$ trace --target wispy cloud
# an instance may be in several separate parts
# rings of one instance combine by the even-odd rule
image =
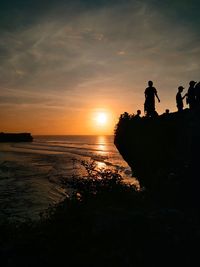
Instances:
[[[64,1],[51,1],[45,12],[43,3],[39,14],[26,9],[19,9],[16,18],[16,26],[8,27],[0,28],[1,35],[0,44],[0,92],[1,102],[20,105],[28,102],[31,106],[42,102],[46,105],[58,106],[66,104],[71,107],[76,107],[76,101],[81,98],[82,107],[89,102],[92,98],[100,96],[105,98],[114,95],[126,94],[124,106],[132,106],[130,96],[138,99],[139,93],[143,94],[145,84],[147,80],[154,78],[160,88],[160,93],[164,96],[171,93],[168,103],[173,100],[175,88],[180,81],[186,86],[190,79],[198,79],[200,64],[199,66],[200,50],[199,26],[196,16],[192,17],[191,11],[196,12],[197,1],[173,1],[149,1],[125,1],[121,4],[117,1],[110,1],[109,6],[105,0],[103,5],[98,2],[85,1],[85,7],[82,1]],[[188,17],[181,18],[187,11]],[[24,18],[20,22],[19,13]],[[38,8],[41,5],[36,0]]]

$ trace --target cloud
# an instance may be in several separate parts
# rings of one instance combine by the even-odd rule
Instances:
[[[123,92],[138,95],[139,91],[143,93],[146,80],[153,79],[158,81],[160,86],[163,82],[163,94],[167,93],[166,88],[174,88],[181,79],[185,84],[191,79],[197,79],[199,74],[199,63],[200,53],[199,44],[200,38],[198,37],[199,27],[196,9],[197,1],[166,1],[162,1],[122,1],[102,1],[48,1],[48,5],[44,5],[46,1],[30,1],[30,7],[23,1],[15,1],[19,4],[14,6],[4,3],[2,14],[10,14],[7,19],[2,15],[2,21],[0,45],[0,82],[2,102],[18,105],[28,103],[32,105],[43,101],[47,104],[52,101],[56,105],[63,104],[62,99],[70,106],[76,106],[77,98],[82,98],[81,106],[89,101],[92,96],[96,97],[100,96],[109,97],[115,93],[120,94],[123,87]],[[18,93],[23,91],[33,95],[29,97]],[[6,90],[9,95],[4,95]]]

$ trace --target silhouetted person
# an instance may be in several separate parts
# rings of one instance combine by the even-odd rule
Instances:
[[[190,81],[189,84],[189,86],[187,94],[187,104],[189,104],[189,108],[192,109],[196,108],[195,107],[196,102],[195,93],[195,86],[196,82],[194,81]]]
[[[198,82],[195,87],[196,102],[197,109],[198,108],[200,108],[200,82]]]
[[[142,118],[140,117],[141,113],[141,110],[137,110],[137,114],[133,117],[136,118]]]
[[[183,86],[179,86],[178,89],[178,93],[176,95],[176,102],[178,111],[180,112],[182,111],[184,106],[183,101],[183,100],[186,96],[187,95],[182,96],[181,93],[182,93],[184,88]]]
[[[145,90],[145,97],[144,110],[146,114],[147,117],[152,117],[158,114],[157,113],[155,110],[155,95],[158,100],[159,103],[160,101],[160,100],[157,94],[157,91],[155,87],[153,87],[153,82],[151,81],[148,82],[149,88],[148,86]]]
[[[160,115],[164,118],[168,118],[170,113],[169,109],[166,109],[164,113]]]

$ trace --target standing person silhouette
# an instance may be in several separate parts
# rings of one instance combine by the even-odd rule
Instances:
[[[183,104],[183,100],[186,96],[185,94],[182,98],[181,92],[182,94],[184,87],[183,86],[179,86],[178,89],[178,93],[176,95],[176,101],[178,110],[180,113],[183,109],[184,105]]]
[[[149,86],[146,88],[144,93],[145,95],[144,111],[145,111],[147,117],[153,117],[157,115],[157,112],[155,110],[155,95],[158,100],[159,103],[160,101],[160,100],[157,94],[157,91],[155,87],[153,87],[153,83],[154,82],[150,81],[148,83]]]
[[[190,81],[189,84],[189,86],[187,94],[187,98],[186,100],[188,105],[189,103],[189,108],[192,109],[194,109],[196,105],[195,92],[195,86],[196,82],[194,81]]]

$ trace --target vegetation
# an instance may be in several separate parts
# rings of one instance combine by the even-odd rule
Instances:
[[[196,244],[200,240],[199,223],[199,215],[198,208],[193,208],[183,205],[176,205],[170,204],[162,198],[158,202],[158,196],[153,192],[143,190],[139,191],[133,186],[124,183],[119,173],[108,170],[97,170],[94,162],[83,162],[88,174],[85,178],[72,177],[69,181],[63,180],[63,186],[70,186],[74,188],[73,194],[55,207],[51,207],[42,215],[39,223],[28,222],[18,225],[5,223],[1,225],[0,231],[1,239],[0,244],[1,266],[86,266],[90,267],[107,266],[169,266],[193,266],[195,260],[199,261]],[[165,194],[169,199],[171,195]]]

